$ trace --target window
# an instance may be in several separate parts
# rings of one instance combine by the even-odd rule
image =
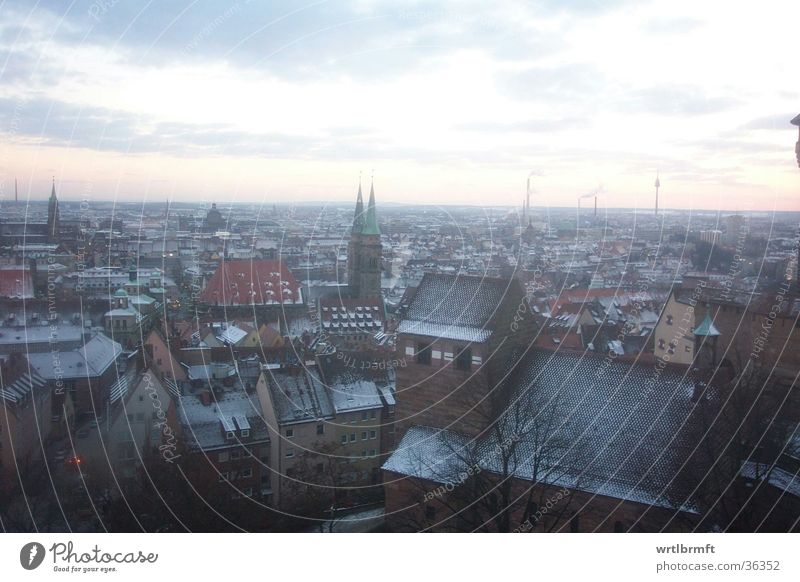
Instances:
[[[369,456],[371,457],[375,457],[376,455],[376,450],[374,449],[370,449]]]
[[[458,354],[456,358],[456,369],[463,371],[470,371],[471,367],[472,357],[471,351],[469,348],[457,349]]]
[[[356,440],[356,433],[350,433],[350,442],[355,442]]]
[[[290,450],[286,452],[285,455],[286,458],[293,458],[294,456],[294,451]]]
[[[229,456],[228,452],[220,452],[218,455],[218,462],[226,462],[229,460]]]
[[[245,468],[247,469],[243,469],[240,473],[240,478],[251,478],[252,476],[252,468]]]
[[[229,440],[233,440],[235,436],[233,432],[231,431],[227,431],[226,434],[226,439]]]
[[[144,420],[144,413],[137,413],[136,416],[136,420],[139,422],[143,422]]]
[[[342,434],[344,435],[341,435],[341,443],[346,445],[348,438],[346,434]]]
[[[223,472],[219,474],[218,481],[221,482],[227,481],[228,477],[228,473],[227,472]]]
[[[370,411],[370,419],[376,419],[376,412],[374,409]]]
[[[366,450],[362,450],[361,455],[362,458],[366,458],[367,456],[367,452]]]
[[[361,420],[366,420],[367,418],[367,411],[362,411],[361,416]]]
[[[316,428],[316,434],[319,435],[324,435],[324,425],[322,424],[318,424]]]
[[[293,429],[286,429],[285,434],[286,437],[288,438],[292,438],[294,435]]]
[[[431,365],[431,355],[432,349],[430,344],[417,343],[417,349],[416,360],[417,364],[426,365]]]
[[[244,437],[249,437],[250,431],[249,429],[242,429],[241,432],[241,436]]]
[[[370,433],[370,439],[375,439],[376,437],[376,432],[375,430],[371,430]]]
[[[366,431],[362,431],[361,436],[361,440],[367,440],[367,433]]]
[[[246,488],[243,492],[244,495],[248,497],[252,497],[253,493],[252,488]]]
[[[232,451],[230,454],[230,458],[233,460],[237,460],[241,458],[241,456],[242,456],[240,451]]]
[[[324,468],[324,467],[323,463],[317,463],[316,466],[316,472],[317,474],[321,474],[323,472]]]

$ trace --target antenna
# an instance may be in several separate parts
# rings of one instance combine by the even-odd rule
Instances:
[[[655,215],[658,216],[659,207],[658,204],[660,181],[659,176],[660,172],[657,170],[657,177],[655,183],[656,196],[655,199]]]

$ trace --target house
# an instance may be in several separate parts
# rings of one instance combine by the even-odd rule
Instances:
[[[19,353],[14,353],[0,363],[0,440],[0,492],[17,482],[18,475],[23,476],[43,454],[51,432],[51,417],[52,413],[51,392],[45,379],[30,367],[25,357]]]
[[[386,495],[386,514],[395,529],[428,527],[438,530],[468,530],[481,499],[461,516],[453,509],[459,502],[458,486],[477,473],[501,495],[500,483],[509,482],[508,499],[497,498],[497,507],[507,507],[512,528],[522,527],[526,531],[657,531],[668,523],[679,529],[683,522],[675,516],[682,513],[689,521],[696,512],[691,499],[691,486],[674,478],[690,455],[694,444],[685,426],[695,406],[695,382],[670,368],[655,376],[649,366],[609,360],[602,357],[535,349],[521,354],[497,390],[509,396],[504,411],[479,435],[469,435],[460,425],[443,422],[408,429],[397,449],[383,466]],[[535,516],[543,501],[561,504],[541,520]],[[446,492],[430,498],[431,504],[425,503],[424,492],[440,490]],[[403,386],[398,386],[398,406],[404,397]],[[484,516],[493,521],[498,514]]]
[[[423,277],[397,330],[398,357],[403,359],[402,365],[396,367],[397,396],[396,407],[396,427],[399,437],[412,424],[446,427],[454,424],[467,434],[479,434],[494,415],[492,389],[506,372],[507,359],[515,348],[528,345],[535,336],[535,325],[525,293],[518,280],[490,277],[429,274]]]
[[[44,353],[33,353],[28,356],[31,366],[48,384],[53,393],[53,415],[60,417],[66,394],[70,396],[78,418],[94,418],[105,415],[107,406],[123,395],[125,387],[125,373],[129,367],[121,345],[101,333],[98,333],[80,347],[69,350]]]
[[[180,453],[189,456],[185,466],[193,482],[204,488],[205,493],[224,496],[230,499],[249,497],[271,502],[270,477],[270,436],[262,415],[258,392],[246,389],[242,382],[224,382],[216,378],[207,377],[206,382],[180,383],[176,387],[174,432],[181,444]]]

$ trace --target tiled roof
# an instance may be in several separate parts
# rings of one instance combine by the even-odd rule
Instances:
[[[280,261],[258,260],[231,260],[222,262],[200,296],[200,300],[209,304],[232,305],[303,303],[303,299],[301,287],[289,269]]]
[[[23,268],[0,268],[0,297],[19,298],[33,298],[34,296],[32,276],[30,270]]]
[[[432,274],[428,273],[423,278],[418,287],[400,327],[400,332],[449,338],[454,334],[458,336],[451,339],[463,339],[473,341],[481,341],[491,334],[493,317],[510,290],[510,285],[519,285],[512,280],[507,279],[473,276]],[[470,329],[480,331],[477,336],[483,339],[473,339],[476,335],[476,331],[466,332]]]
[[[617,362],[599,365],[604,359],[570,354],[534,351],[518,364],[505,385],[517,396],[494,426],[458,454],[462,458],[472,458],[487,470],[500,472],[501,450],[504,444],[516,442],[510,462],[511,470],[518,478],[569,487],[615,498],[666,506],[674,492],[666,492],[690,445],[681,427],[692,409],[693,383],[675,371],[666,369],[657,374],[654,367]],[[429,441],[433,438],[463,442],[464,437],[453,432],[435,431],[446,436],[429,436],[430,429],[412,428],[383,468],[399,473],[419,476],[425,467],[412,466],[415,459],[424,455],[427,465],[438,463]],[[539,471],[533,476],[532,460],[538,460]]]

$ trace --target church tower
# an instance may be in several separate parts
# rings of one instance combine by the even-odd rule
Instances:
[[[55,189],[55,183],[53,178],[53,183],[50,197],[48,203],[47,236],[48,242],[58,242],[60,233],[60,224],[58,202]]]
[[[352,292],[355,291],[358,285],[356,274],[358,267],[358,259],[360,255],[360,236],[364,223],[364,210],[361,183],[359,178],[359,185],[355,210],[351,232],[351,236],[348,245],[348,259],[347,263],[348,283]]]
[[[363,207],[363,200],[360,184],[354,219],[348,251],[348,280],[351,296],[359,298],[380,298],[380,293],[382,248],[376,210],[374,187],[374,182],[371,186],[369,199],[366,212]]]

